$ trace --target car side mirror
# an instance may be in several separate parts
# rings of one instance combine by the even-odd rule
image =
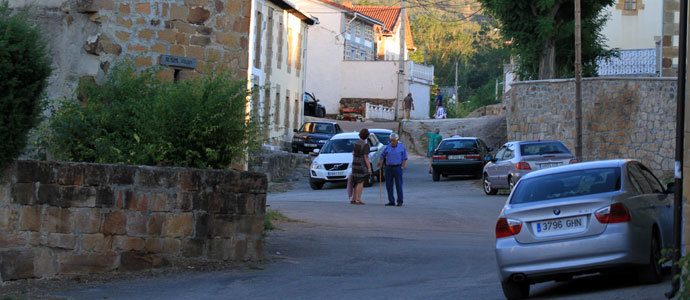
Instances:
[[[666,187],[666,193],[675,193],[676,191],[675,182],[669,182]]]

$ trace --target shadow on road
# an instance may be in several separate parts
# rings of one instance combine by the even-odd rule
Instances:
[[[566,296],[575,296],[600,292],[611,292],[615,290],[631,287],[642,286],[631,273],[621,273],[586,275],[581,277],[577,277],[572,280],[563,282],[550,282],[538,284],[533,287],[530,298],[560,298]],[[668,282],[671,278],[671,268],[663,268],[663,278],[662,282]],[[664,295],[660,294],[658,299],[662,299]]]

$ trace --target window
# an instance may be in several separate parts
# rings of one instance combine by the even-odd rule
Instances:
[[[606,168],[590,169],[560,173],[553,174],[529,178],[520,180],[520,184],[514,190],[510,202],[512,204],[516,204],[571,197],[603,193],[619,190],[620,168],[615,167],[611,168]]]
[[[283,29],[284,23],[284,15],[281,15],[278,19],[278,26],[277,47],[277,54],[276,52],[277,57],[276,59],[277,65],[277,69],[281,69],[282,59],[284,35],[284,27]],[[277,101],[279,101],[279,98],[277,98]]]
[[[290,97],[290,91],[288,90],[286,90],[286,94],[285,103],[286,106],[284,112],[284,126],[287,133],[290,126],[290,104],[291,106]]]
[[[498,160],[503,160],[503,157],[506,151],[506,148],[504,147],[502,148],[498,151],[498,152],[495,157]]]
[[[663,193],[664,189],[658,180],[646,167],[642,166],[641,167],[643,176],[647,179],[647,181],[652,189],[653,193]]]
[[[648,194],[653,192],[652,188],[642,173],[641,169],[639,167],[636,163],[630,163],[628,166],[628,175],[630,180],[637,191],[643,194]]]
[[[297,48],[295,68],[296,70],[296,76],[300,75],[301,66],[302,50],[302,37],[301,33],[297,33]],[[298,95],[295,99],[299,99]]]
[[[294,51],[292,46],[293,42],[293,32],[292,28],[288,28],[288,33],[287,60],[287,73],[291,73],[292,68],[292,64],[294,57]]]
[[[275,130],[279,130],[281,105],[281,100],[280,102],[281,97],[280,90],[280,85],[276,85],[276,94],[275,101],[276,101],[274,113],[274,125]]]
[[[366,41],[372,41],[373,39],[373,30],[372,26],[366,26],[365,29],[365,35],[364,37]]]
[[[298,128],[299,126],[299,120],[300,114],[299,110],[300,106],[299,99],[299,93],[295,93],[294,101],[294,105],[293,124],[293,128]]]
[[[256,10],[255,29],[255,38],[254,43],[255,47],[254,52],[254,67],[258,69],[261,68],[260,61],[261,63],[261,43],[263,31],[262,30],[262,24],[263,20],[262,17],[262,13]]]
[[[355,27],[356,32],[355,33],[355,37],[360,38],[362,33],[361,30],[361,26],[358,24],[356,24]]]
[[[637,10],[637,0],[625,0],[624,10]]]
[[[264,69],[267,75],[270,76],[272,68],[273,47],[274,41],[273,35],[274,25],[274,9],[269,6],[267,16],[267,25],[266,42],[265,67]]]

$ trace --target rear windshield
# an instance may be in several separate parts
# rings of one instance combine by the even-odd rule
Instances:
[[[333,126],[332,124],[312,123],[305,123],[300,130],[300,132],[316,133],[320,133],[331,134],[334,132]]]
[[[538,143],[520,144],[520,152],[522,156],[531,155],[558,154],[563,153],[570,153],[566,147],[562,143],[558,142],[542,142]]]
[[[375,133],[376,136],[380,142],[384,145],[388,145],[390,142],[390,134],[382,133]]]
[[[476,140],[472,139],[467,139],[463,140],[445,140],[440,143],[437,150],[455,150],[459,149],[468,150],[476,150],[478,149],[477,145]]]
[[[354,147],[354,143],[358,140],[356,139],[337,139],[335,140],[331,139],[324,145],[320,153],[345,153],[352,152]]]
[[[515,204],[525,203],[570,197],[602,193],[620,190],[620,179],[621,169],[618,167],[604,168],[581,170],[542,176],[521,180],[514,190],[510,203]]]

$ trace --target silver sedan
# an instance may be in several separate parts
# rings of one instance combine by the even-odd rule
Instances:
[[[530,284],[547,281],[569,279],[574,275],[601,272],[632,266],[636,271],[641,282],[652,283],[661,281],[660,251],[662,247],[671,247],[673,214],[672,207],[672,182],[666,189],[647,167],[634,160],[608,160],[575,164],[536,171],[525,175],[516,185],[499,216],[496,226],[496,256],[499,274],[505,296],[509,299],[519,299],[528,297]]]

